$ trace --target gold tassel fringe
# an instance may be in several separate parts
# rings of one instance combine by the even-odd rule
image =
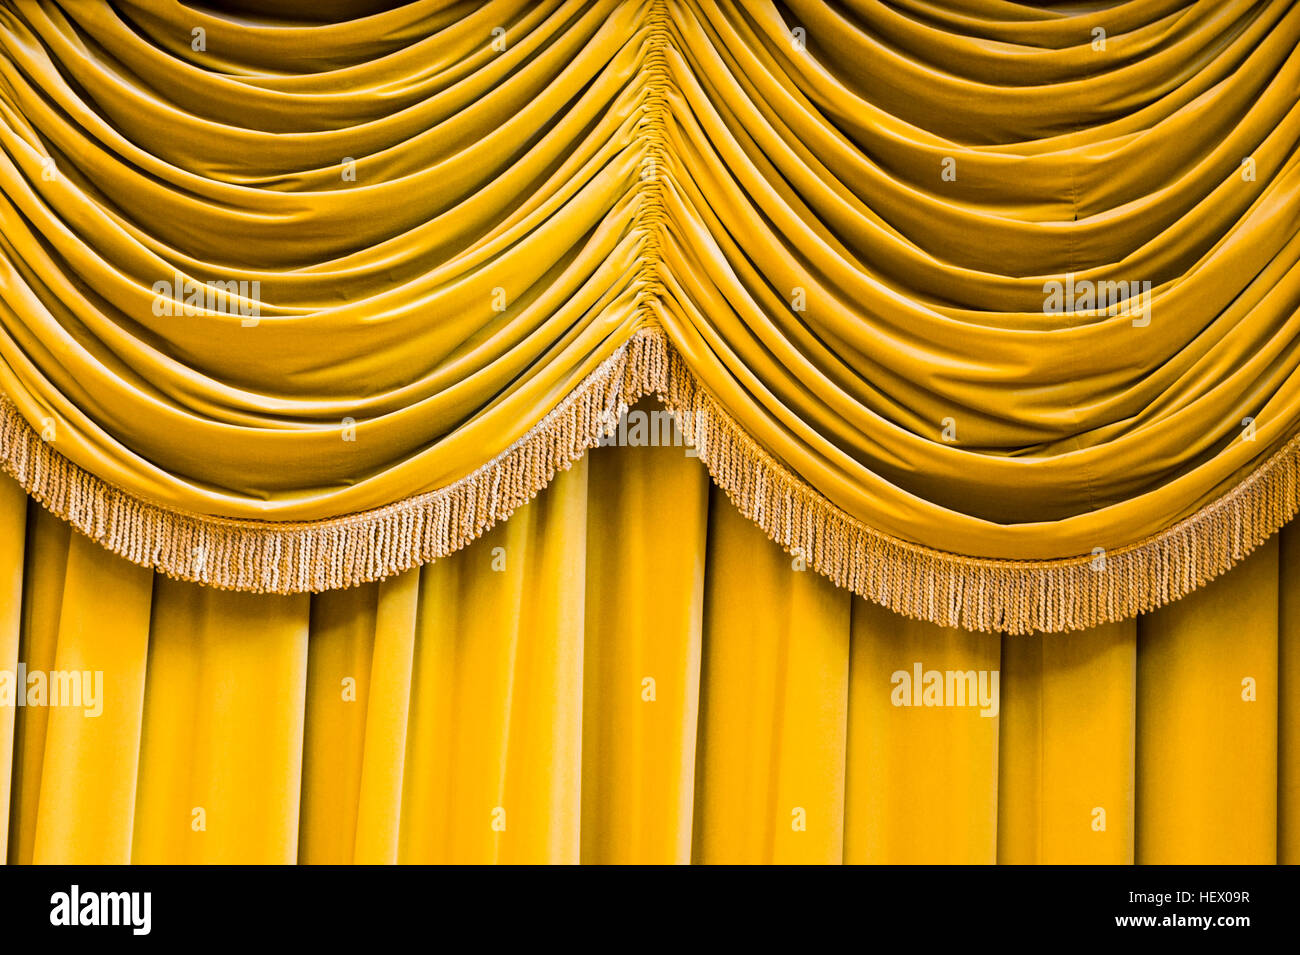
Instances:
[[[280,594],[327,591],[382,579],[456,552],[537,495],[560,469],[567,469],[606,435],[634,402],[654,394],[676,418],[684,436],[735,506],[779,545],[840,586],[901,614],[946,627],[1013,634],[1078,630],[1134,616],[1176,600],[1228,570],[1282,527],[1300,508],[1300,435],[1293,439],[1229,492],[1177,524],[1135,544],[1107,552],[1102,563],[1092,556],[1036,561],[987,560],[948,553],[905,541],[870,528],[827,500],[757,444],[698,382],[659,327],[642,328],[509,449],[452,485],[369,511],[316,522],[259,522],[193,514],[143,501],[71,463],[35,432],[8,398],[0,398],[0,466],[45,507],[111,552],[169,576],[224,589]]]

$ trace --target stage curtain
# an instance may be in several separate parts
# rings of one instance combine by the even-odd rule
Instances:
[[[1300,532],[1290,528],[1231,572],[1179,603],[1134,620],[1076,634],[983,635],[905,619],[834,586],[771,543],[709,483],[704,467],[678,446],[597,449],[527,507],[457,555],[384,582],[312,596],[229,593],[171,580],[110,556],[27,500],[13,481],[0,483],[0,669],[104,671],[101,716],[70,707],[0,707],[0,772],[0,806],[7,798],[9,862],[603,862],[995,862],[1030,863],[1300,862],[1300,606]],[[1000,672],[998,712],[984,717],[977,706],[895,706],[893,673],[924,669]]]
[[[996,632],[1073,631],[1131,619],[1190,592],[1244,560],[1300,509],[1300,48],[1300,5],[1280,2],[1160,0],[1035,9],[992,0],[715,3],[710,0],[496,0],[483,4],[283,3],[199,10],[176,1],[10,4],[0,17],[0,467],[82,533],[141,567],[230,590],[294,594],[382,581],[448,556],[488,532],[579,459],[631,402],[654,393],[678,416],[715,483],[766,536],[842,589],[935,625]]]

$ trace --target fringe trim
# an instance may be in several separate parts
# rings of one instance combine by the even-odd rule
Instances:
[[[874,530],[836,507],[756,443],[699,383],[661,329],[647,326],[636,333],[511,447],[457,483],[380,508],[319,522],[267,522],[225,519],[184,512],[142,500],[71,463],[37,434],[7,397],[0,396],[0,466],[46,508],[116,555],[172,577],[224,589],[283,594],[339,589],[386,578],[452,554],[510,515],[616,428],[619,418],[640,398],[654,394],[671,413],[715,481],[741,513],[785,549],[839,586],[901,614],[944,627],[1013,634],[1073,631],[1129,618],[1178,599],[1225,572],[1267,540],[1300,510],[1300,434],[1227,493],[1184,520],[1140,542],[1101,555],[1038,561],[986,560],[935,550]]]

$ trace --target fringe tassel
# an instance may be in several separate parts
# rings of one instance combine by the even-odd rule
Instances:
[[[1163,532],[1103,555],[1040,561],[985,560],[934,550],[875,531],[832,504],[757,444],[698,382],[660,328],[643,327],[508,450],[452,485],[377,509],[319,522],[286,523],[233,520],[188,513],[143,501],[71,463],[37,435],[8,398],[0,397],[0,465],[46,508],[116,555],[169,576],[222,589],[281,594],[335,590],[385,578],[454,553],[512,514],[610,432],[632,403],[652,393],[668,408],[716,482],[739,510],[789,553],[798,555],[839,586],[906,616],[948,627],[1015,634],[1071,631],[1129,618],[1176,600],[1225,572],[1267,540],[1300,510],[1300,434],[1229,492]]]

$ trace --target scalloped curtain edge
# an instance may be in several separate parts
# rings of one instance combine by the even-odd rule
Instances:
[[[906,542],[865,525],[822,496],[761,447],[701,385],[659,327],[642,327],[512,446],[467,476],[447,486],[372,510],[314,522],[266,522],[205,516],[145,501],[75,465],[40,437],[7,396],[0,395],[0,467],[48,510],[119,557],[174,578],[223,589],[280,594],[329,591],[383,579],[456,552],[508,517],[610,434],[632,403],[652,394],[672,413],[714,481],[741,512],[787,552],[800,557],[838,586],[908,617],[971,631],[1018,634],[1078,630],[1126,619],[1176,600],[1227,571],[1280,529],[1300,508],[1300,434],[1224,495],[1160,533],[1103,555],[1029,561],[973,558]]]

